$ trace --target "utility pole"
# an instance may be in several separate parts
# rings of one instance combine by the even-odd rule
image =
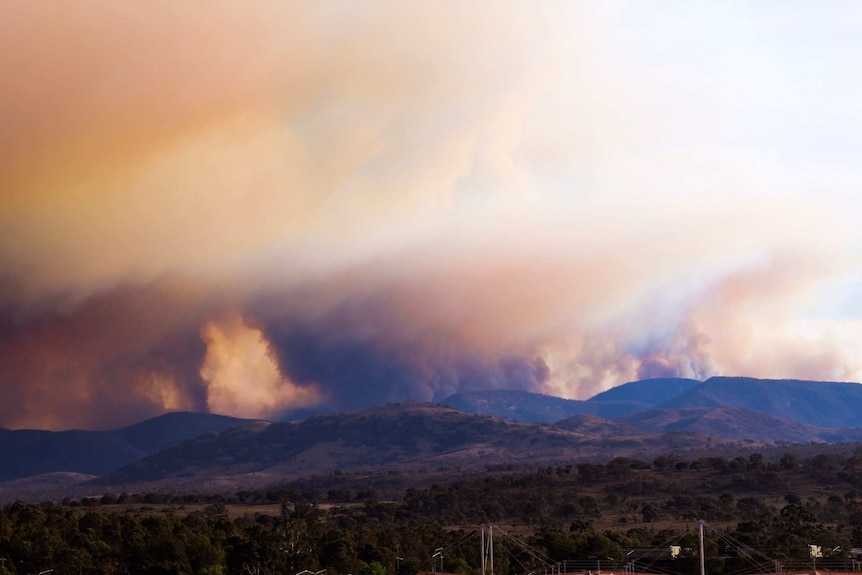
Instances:
[[[700,574],[705,575],[705,568],[704,545],[704,538],[703,531],[704,521],[700,520],[698,524],[699,526],[699,545],[700,567]]]
[[[400,555],[400,544],[396,544],[396,575],[400,575],[400,563],[403,559]]]
[[[436,564],[435,559],[439,557],[440,559],[440,571],[443,572],[443,546],[435,549],[434,553],[431,558],[432,573],[436,573]]]
[[[481,575],[486,575],[485,562],[485,555],[484,532],[484,524],[480,528],[480,563]]]
[[[488,531],[488,536],[486,540],[485,535],[485,527],[483,524],[480,528],[480,553],[481,575],[494,575],[493,533],[493,525],[489,524],[487,527]]]
[[[493,525],[489,525],[489,545],[490,567],[490,575],[494,575],[494,556],[493,533]]]

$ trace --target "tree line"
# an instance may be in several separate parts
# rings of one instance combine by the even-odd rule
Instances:
[[[263,490],[247,490],[227,495],[165,494],[116,494],[37,505],[19,502],[0,508],[0,575],[33,575],[50,570],[61,575],[170,575],[289,575],[326,570],[326,575],[411,575],[430,568],[435,550],[442,548],[444,570],[471,575],[480,568],[476,525],[493,523],[524,545],[511,545],[501,538],[495,574],[516,575],[540,568],[537,556],[551,563],[572,560],[622,562],[633,550],[659,547],[676,538],[683,550],[691,548],[691,528],[700,518],[719,526],[727,536],[760,554],[784,561],[806,561],[812,541],[828,550],[862,548],[862,449],[851,452],[800,457],[788,452],[772,460],[758,453],[732,458],[709,456],[690,460],[667,454],[650,462],[622,457],[602,463],[562,463],[526,470],[489,469],[486,473],[422,487],[408,487],[396,493],[370,488],[374,481],[356,490],[357,477],[333,473]],[[712,539],[706,549],[712,565],[726,573],[739,556]],[[252,511],[254,505],[278,502],[275,512]]]

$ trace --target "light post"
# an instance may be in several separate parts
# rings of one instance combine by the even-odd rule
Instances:
[[[431,563],[432,573],[436,573],[435,559],[439,557],[440,561],[440,571],[443,572],[443,547],[438,547],[440,548],[436,548],[431,558]]]
[[[832,556],[841,551],[841,547],[840,545],[835,547],[830,551],[830,558],[832,558]]]

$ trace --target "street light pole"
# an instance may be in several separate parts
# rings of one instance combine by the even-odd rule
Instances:
[[[436,567],[435,560],[438,556],[440,559],[440,570],[442,573],[443,567],[443,556],[442,552],[444,547],[440,547],[435,549],[434,553],[431,558],[432,573],[436,573]]]

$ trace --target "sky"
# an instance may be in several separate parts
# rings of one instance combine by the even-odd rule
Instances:
[[[862,5],[856,2],[761,1],[397,2],[208,2],[83,0],[79,2],[15,3],[4,9],[0,35],[0,427],[106,430],[176,409],[275,419],[297,409],[351,410],[397,400],[439,401],[460,390],[518,389],[582,400],[627,381],[662,376],[702,378],[721,375],[862,382],[862,163]]]

